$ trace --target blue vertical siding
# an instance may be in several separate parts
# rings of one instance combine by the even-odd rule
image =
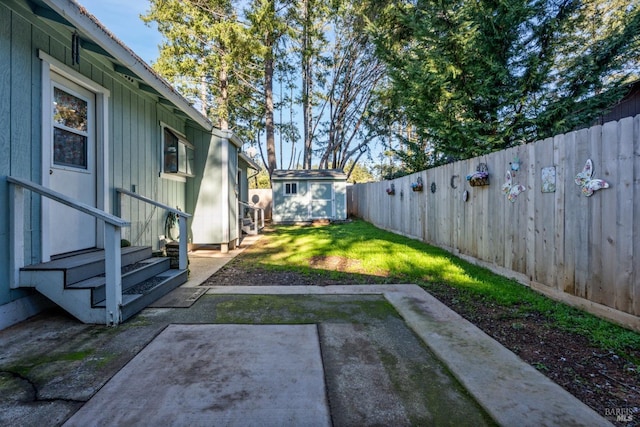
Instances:
[[[156,97],[140,90],[137,86],[113,71],[111,63],[82,49],[80,65],[72,65],[68,46],[72,30],[68,28],[34,16],[26,2],[19,0],[0,1],[0,122],[7,131],[0,133],[0,211],[0,239],[9,242],[9,205],[7,175],[25,178],[37,183],[42,183],[42,86],[41,81],[42,63],[37,54],[40,49],[77,72],[101,85],[110,92],[108,111],[108,148],[109,162],[107,166],[110,205],[106,210],[116,212],[116,186],[131,190],[134,184],[138,193],[168,205],[186,210],[186,183],[160,178],[161,164],[161,120],[183,133],[187,129],[186,119],[157,102]],[[159,246],[158,236],[164,234],[165,212],[142,203],[133,202],[126,197],[121,216],[133,222],[131,228],[124,230],[125,237],[139,245],[150,245],[155,248]],[[40,196],[27,197],[30,206],[25,217],[25,261],[37,264],[41,258]],[[0,306],[27,295],[26,291],[9,289],[9,255],[6,249],[0,252]]]
[[[6,101],[11,93],[11,72],[9,59],[11,55],[11,23],[12,13],[8,6],[0,2],[0,100],[6,100],[0,103],[0,122],[5,128],[5,132],[0,132],[0,153],[4,153],[0,157],[0,206],[9,207],[8,187],[4,177],[10,173],[11,133],[11,121],[10,104]],[[0,283],[8,281],[9,273],[9,250],[0,251]],[[9,230],[8,215],[0,214],[0,241],[9,242]],[[10,300],[8,286],[0,286],[0,303]]]

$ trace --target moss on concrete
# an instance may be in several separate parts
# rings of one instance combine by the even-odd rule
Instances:
[[[4,371],[11,372],[24,377],[27,377],[34,368],[49,364],[52,364],[60,362],[68,362],[81,361],[89,357],[94,353],[94,349],[88,349],[86,350],[73,352],[59,353],[49,353],[21,360],[19,364],[3,368]]]
[[[216,323],[223,323],[301,324],[324,322],[334,322],[367,323],[378,320],[383,320],[390,316],[399,318],[398,312],[381,296],[343,296],[276,295],[237,295],[235,296],[206,296],[219,300],[216,304]]]

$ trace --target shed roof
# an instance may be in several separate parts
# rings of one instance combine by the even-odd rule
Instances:
[[[347,175],[340,169],[315,169],[313,170],[275,170],[272,174],[272,180],[300,179],[337,180],[347,180]]]

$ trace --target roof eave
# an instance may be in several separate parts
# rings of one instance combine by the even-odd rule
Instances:
[[[239,152],[239,157],[249,165],[249,167],[259,172],[262,168],[253,161],[248,155],[243,152]]]
[[[95,18],[83,7],[72,0],[43,0],[48,6],[71,24],[91,38],[94,42],[138,76],[147,84],[158,92],[182,111],[192,120],[210,132],[214,128],[213,124],[189,103],[185,98],[172,88],[169,84],[138,56],[117,39]]]

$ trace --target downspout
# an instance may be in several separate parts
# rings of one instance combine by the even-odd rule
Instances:
[[[257,171],[251,175],[247,177],[247,181],[249,182],[250,180],[258,175],[260,171]]]

